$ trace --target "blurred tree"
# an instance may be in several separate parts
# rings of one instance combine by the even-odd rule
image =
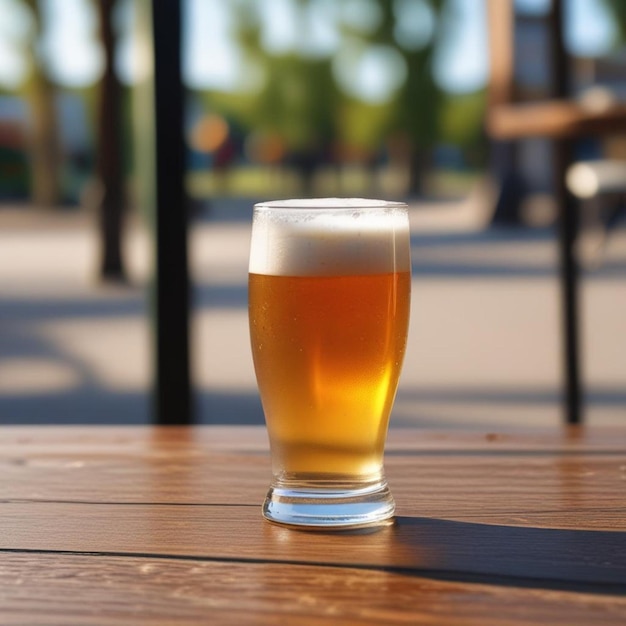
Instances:
[[[252,121],[254,127],[263,132],[279,134],[283,139],[292,163],[302,176],[305,192],[311,192],[313,175],[317,165],[328,157],[332,141],[335,136],[335,117],[337,93],[331,72],[330,63],[327,59],[305,61],[294,54],[277,57],[268,57],[266,68],[273,80],[267,80],[257,97],[257,104]]]
[[[241,0],[237,6],[237,37],[249,64],[261,79],[259,89],[246,92],[248,106],[242,112],[245,123],[258,132],[281,137],[292,164],[300,172],[305,192],[311,192],[313,174],[317,165],[329,155],[331,145],[336,135],[336,113],[338,105],[338,93],[332,70],[331,59],[327,57],[318,58],[305,56],[294,50],[281,54],[270,54],[261,43],[258,5],[247,0]],[[298,11],[297,28],[304,37],[307,28],[306,11],[312,0],[297,0],[293,7]]]
[[[38,206],[48,208],[59,204],[61,197],[60,172],[60,143],[56,105],[56,89],[46,70],[44,61],[39,53],[39,43],[44,29],[39,0],[24,0],[32,14],[34,24],[33,41],[28,47],[29,67],[28,77],[24,87],[24,93],[30,112],[30,148],[31,194],[32,202]]]
[[[96,110],[97,145],[96,154],[96,180],[87,196],[87,201],[98,214],[101,254],[98,275],[103,280],[125,280],[121,249],[122,220],[125,201],[121,128],[121,87],[114,69],[113,59],[116,42],[113,22],[116,0],[91,0],[100,20],[99,36],[104,54],[104,72],[98,89],[89,88],[81,95],[88,104],[88,109],[92,109],[93,93],[98,90]],[[33,40],[28,49],[30,64],[30,72],[23,90],[31,113],[31,145],[30,149],[32,201],[39,206],[49,207],[58,205],[62,199],[61,176],[62,163],[56,99],[57,89],[47,72],[46,62],[39,52],[44,27],[42,15],[42,0],[23,0],[31,12],[34,24]]]
[[[409,76],[399,94],[399,114],[396,128],[400,130],[405,129],[411,142],[410,191],[415,194],[422,193],[424,185],[424,175],[431,166],[432,149],[440,138],[442,129],[440,113],[445,97],[443,90],[436,83],[433,71],[433,60],[441,31],[442,9],[448,0],[431,0],[430,5],[434,14],[433,32],[428,42],[421,48],[403,50],[408,69]]]
[[[487,143],[484,132],[484,119],[486,103],[486,92],[484,89],[479,91],[447,97],[442,105],[440,121],[441,127],[440,140],[445,143],[458,146],[465,152],[470,164],[475,167],[484,167],[487,156]]]
[[[114,67],[114,56],[116,44],[116,38],[113,25],[113,16],[117,0],[93,0],[99,15],[99,34],[104,54],[104,71],[101,79],[97,123],[96,175],[97,179],[91,200],[98,214],[100,242],[100,255],[99,278],[108,281],[124,281],[126,277],[122,257],[122,232],[125,204],[123,155],[122,153],[121,86]]]
[[[620,42],[624,42],[626,39],[626,2],[623,0],[600,0],[606,7],[612,15],[615,21]]]
[[[311,10],[324,4],[317,0],[291,0],[292,27],[296,30],[295,45],[281,53],[269,51],[262,38],[261,5],[253,0],[239,0],[231,5],[235,12],[235,35],[249,70],[237,94],[211,93],[208,105],[228,116],[234,116],[250,129],[281,137],[306,181],[310,181],[313,169],[322,156],[326,158],[338,147],[342,157],[370,161],[388,138],[410,170],[410,192],[417,194],[423,191],[423,176],[430,166],[432,150],[444,132],[442,114],[448,97],[438,85],[433,72],[433,58],[441,42],[443,18],[451,4],[449,0],[344,0],[327,6],[326,19],[334,22],[341,34],[336,51],[316,55],[305,48],[311,26]],[[359,69],[373,59],[379,63],[378,74],[387,70],[396,75],[384,92],[365,97],[359,81],[364,81]],[[455,135],[469,138],[470,132],[460,133],[455,129]]]
[[[406,18],[401,11],[409,4],[391,0],[378,0],[381,16],[378,27],[370,34],[363,37],[369,45],[375,45],[392,47],[402,55],[406,69],[406,77],[393,97],[393,110],[387,131],[392,136],[403,138],[407,145],[408,164],[410,173],[409,192],[415,196],[423,192],[425,174],[429,168],[433,148],[441,136],[441,110],[445,95],[436,82],[433,71],[433,57],[440,40],[442,17],[447,0],[417,0],[414,6],[419,6],[431,20],[431,32],[425,35],[418,30],[409,31],[399,40],[398,34]]]

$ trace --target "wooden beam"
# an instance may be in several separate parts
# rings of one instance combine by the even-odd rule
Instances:
[[[509,103],[513,100],[514,50],[514,8],[512,0],[487,0],[487,11],[489,46],[490,51],[489,60],[489,71],[490,75],[488,99],[490,107],[504,103]]]
[[[626,132],[626,105],[619,103],[596,106],[583,102],[561,99],[556,99],[541,102],[497,105],[488,112],[486,121],[489,135],[499,140],[511,140],[538,137],[557,139],[613,134],[617,131]]]

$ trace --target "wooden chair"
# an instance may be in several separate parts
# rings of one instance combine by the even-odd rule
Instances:
[[[549,13],[546,17],[548,64],[551,78],[546,97],[534,102],[521,102],[516,96],[515,71],[515,17],[513,0],[487,0],[487,8],[490,54],[490,84],[486,126],[487,136],[497,142],[514,142],[533,137],[549,139],[551,143],[554,178],[554,194],[558,209],[560,273],[560,284],[562,304],[562,319],[565,421],[574,424],[582,420],[582,398],[580,374],[578,299],[579,270],[574,250],[577,235],[578,209],[576,199],[568,188],[566,180],[567,172],[574,162],[574,142],[579,139],[626,131],[626,104],[610,102],[600,107],[570,97],[570,68],[563,37],[563,0],[552,0]]]

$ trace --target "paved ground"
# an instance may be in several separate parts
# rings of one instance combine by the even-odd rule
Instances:
[[[391,425],[404,425],[498,429],[520,425],[557,423],[561,415],[559,311],[555,247],[552,230],[484,230],[470,205],[454,203],[412,206],[414,276],[411,328],[407,358]],[[95,252],[93,229],[87,216],[81,213],[43,214],[7,207],[0,210],[0,423],[85,422],[140,423],[149,421],[149,339],[144,286],[149,264],[148,242],[140,226],[128,228],[127,258],[134,284],[129,287],[100,287],[92,280]],[[210,423],[262,423],[248,344],[246,301],[246,277],[251,203],[220,203],[211,215],[200,217],[193,226],[191,240],[195,301],[193,344],[199,421]],[[626,231],[620,229],[610,240],[601,266],[585,275],[582,310],[588,419],[593,423],[626,423]]]

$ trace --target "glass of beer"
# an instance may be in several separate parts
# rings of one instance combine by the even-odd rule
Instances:
[[[383,451],[406,344],[410,302],[411,269],[408,212],[404,203],[375,200],[329,198],[258,203],[254,208],[249,271],[249,318],[253,359],[270,442],[273,480],[263,506],[263,515],[270,521],[304,527],[328,529],[379,525],[393,517],[395,505],[383,472]]]

